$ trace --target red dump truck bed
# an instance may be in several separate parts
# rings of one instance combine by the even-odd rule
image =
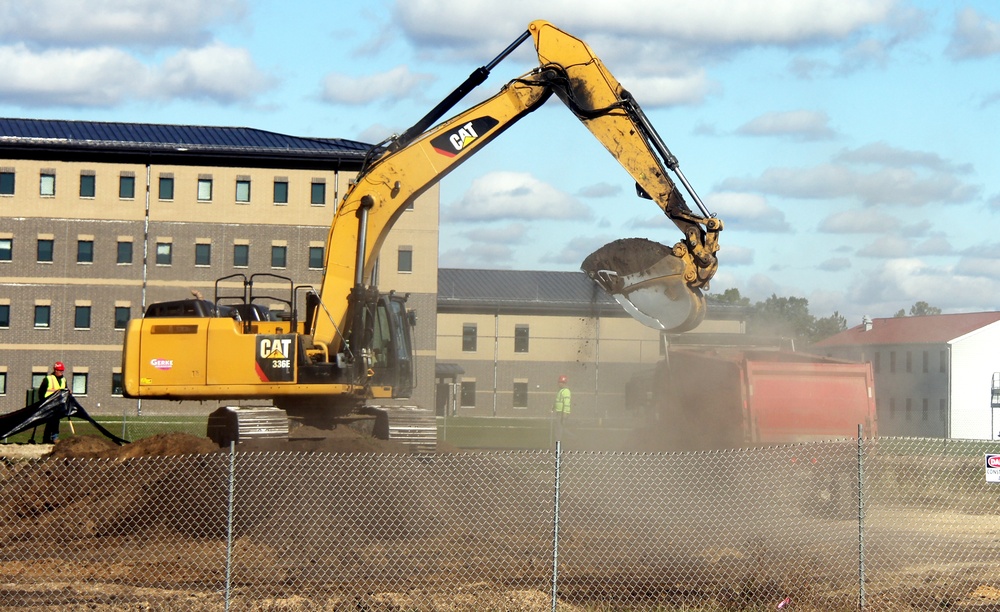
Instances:
[[[721,352],[682,348],[671,350],[653,377],[650,398],[651,418],[656,421],[657,450],[700,450],[855,437],[861,424],[866,437],[877,434],[872,374],[869,364],[841,362],[799,353],[737,350]]]

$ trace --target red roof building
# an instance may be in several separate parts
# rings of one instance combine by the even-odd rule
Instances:
[[[995,381],[1000,382],[1000,345],[1000,312],[971,313],[867,319],[862,324],[813,345],[813,352],[832,357],[871,362],[874,376],[879,431],[881,435],[978,439],[1000,439],[1000,405],[993,407]]]

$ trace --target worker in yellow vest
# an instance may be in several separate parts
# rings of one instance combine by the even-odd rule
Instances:
[[[571,393],[568,387],[568,377],[564,375],[560,375],[558,379],[559,389],[556,396],[554,407],[556,426],[556,439],[561,441],[562,437],[564,423],[569,416],[571,411]]]
[[[44,399],[59,391],[67,389],[67,383],[64,376],[65,368],[63,362],[58,361],[54,364],[52,373],[43,378],[39,386],[38,393],[39,398]],[[55,443],[58,438],[59,432],[59,423],[60,419],[55,418],[46,421],[43,433],[43,443],[49,444]]]

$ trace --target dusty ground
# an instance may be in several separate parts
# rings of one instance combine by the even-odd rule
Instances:
[[[232,609],[241,610],[351,610],[522,611],[549,610],[551,519],[544,519],[552,502],[550,461],[517,454],[417,456],[344,427],[330,432],[300,427],[285,441],[240,444],[242,473],[235,494],[245,504],[233,519]],[[166,433],[120,447],[102,438],[86,436],[62,438],[45,458],[35,458],[43,447],[17,450],[29,457],[0,460],[0,609],[79,610],[221,610],[224,606],[227,483],[228,451],[199,436]],[[572,570],[560,572],[560,611],[602,612],[606,610],[766,610],[791,595],[794,610],[851,610],[858,600],[849,573],[859,534],[853,523],[806,515],[766,500],[781,491],[731,472],[729,486],[738,493],[759,485],[765,494],[731,498],[718,494],[718,473],[705,461],[654,463],[691,471],[687,479],[712,486],[688,488],[688,497],[663,500],[660,494],[677,477],[651,474],[649,482],[617,481],[606,472],[614,459],[578,457],[564,484],[562,561]],[[975,516],[946,508],[936,497],[923,508],[875,507],[869,513],[871,573],[881,579],[868,585],[871,610],[1000,610],[1000,517],[993,505],[975,505],[988,513]],[[640,458],[620,458],[625,474]],[[633,511],[656,519],[635,525]],[[647,508],[646,493],[664,508]],[[845,577],[830,568],[847,566]],[[603,483],[601,490],[580,483]]]

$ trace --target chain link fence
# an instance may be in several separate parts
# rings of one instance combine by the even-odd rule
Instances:
[[[107,610],[169,609],[214,610],[772,610],[779,606],[800,610],[1000,609],[1000,484],[986,483],[984,454],[996,444],[920,439],[843,441],[712,452],[665,454],[554,452],[449,453],[424,455],[220,452],[215,454],[124,459],[50,459],[0,464],[0,608]]]

